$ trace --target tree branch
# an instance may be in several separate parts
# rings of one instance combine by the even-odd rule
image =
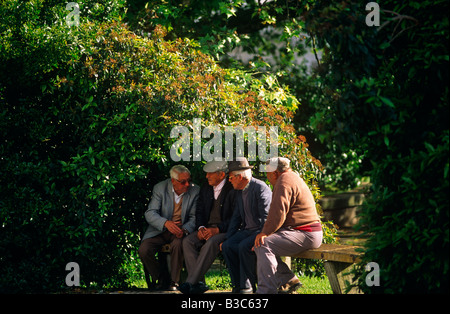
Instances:
[[[418,25],[419,21],[413,17],[406,15],[402,15],[396,12],[388,10],[381,10],[385,13],[389,13],[397,16],[383,23],[378,29],[379,32],[382,29],[390,23],[394,21],[398,21],[397,22],[391,35],[392,38],[389,42],[389,44],[398,37],[405,31]],[[398,27],[401,23],[404,20],[410,20],[414,22],[415,24],[406,28],[395,34]]]

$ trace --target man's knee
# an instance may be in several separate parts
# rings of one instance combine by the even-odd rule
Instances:
[[[145,250],[142,244],[143,243],[141,243],[138,249],[138,254],[141,259],[143,258],[144,255],[145,257]]]
[[[227,254],[232,251],[232,246],[231,246],[229,241],[225,241],[224,243],[223,241],[222,248],[222,252],[225,254]]]
[[[254,250],[254,252],[259,259],[259,256],[263,256],[269,251],[269,247],[267,242],[264,242],[266,243],[260,245],[259,247],[255,247]]]
[[[252,248],[254,243],[254,241],[250,242],[251,241],[241,241],[238,246],[238,250],[240,255],[244,255],[253,254]]]
[[[183,250],[186,250],[191,248],[195,246],[195,242],[196,234],[195,236],[193,232],[192,234],[189,235],[182,240],[182,244]]]
[[[145,258],[149,253],[151,251],[150,246],[145,243],[145,239],[140,245],[138,251],[138,253],[141,259]]]

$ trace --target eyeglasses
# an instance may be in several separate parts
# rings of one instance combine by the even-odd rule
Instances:
[[[181,184],[184,185],[187,183],[190,184],[191,180],[190,178],[186,180],[182,180],[174,179],[175,180]]]

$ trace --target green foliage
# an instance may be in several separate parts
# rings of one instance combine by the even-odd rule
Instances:
[[[48,291],[65,287],[66,263],[76,262],[80,265],[81,285],[100,287],[122,286],[130,282],[139,268],[136,252],[144,222],[143,214],[149,201],[152,186],[167,176],[172,164],[169,151],[174,140],[169,135],[173,125],[186,125],[192,133],[193,118],[202,118],[202,126],[279,126],[279,153],[290,158],[295,169],[302,173],[317,199],[320,195],[316,180],[321,170],[321,163],[311,156],[304,138],[296,135],[292,120],[297,101],[284,86],[269,78],[260,80],[247,72],[222,69],[211,57],[200,50],[198,43],[190,39],[170,38],[165,28],[156,25],[150,37],[137,36],[121,22],[122,2],[112,2],[105,12],[100,5],[90,1],[80,2],[80,26],[69,28],[65,22],[65,3],[55,1],[53,6],[43,1],[11,1],[0,4],[1,23],[0,66],[0,127],[2,135],[0,166],[0,216],[2,235],[0,242],[0,290],[4,292],[35,291]],[[201,163],[187,162],[187,166],[193,170],[194,181],[202,181]]]
[[[204,1],[185,1],[176,5],[162,1],[153,1],[144,14],[149,17],[149,30],[153,20],[171,25],[176,33],[200,38],[211,45],[212,52],[225,53],[238,44],[255,54],[262,73],[273,71],[281,85],[287,84],[303,105],[294,118],[298,127],[305,135],[313,137],[312,143],[326,167],[326,180],[342,188],[353,186],[359,176],[369,176],[373,187],[362,213],[362,225],[372,236],[367,246],[364,263],[374,261],[380,264],[382,287],[364,290],[383,292],[448,292],[448,225],[449,217],[448,196],[448,131],[449,127],[448,92],[449,81],[448,26],[448,1],[405,2],[394,0],[381,3],[381,27],[370,27],[366,25],[365,3],[350,0],[337,2],[315,1],[227,1],[215,0],[204,6]],[[305,48],[311,47],[319,64],[310,75],[301,65],[291,65],[296,53],[303,53]],[[176,19],[187,17],[189,13],[194,15],[193,22],[175,24]],[[275,39],[286,44],[281,48],[271,44]],[[271,68],[268,59],[261,58],[271,56],[274,60]],[[229,64],[234,64],[226,58],[221,59]]]
[[[401,293],[438,293],[448,291],[449,253],[449,232],[448,223],[449,219],[448,196],[449,183],[448,170],[448,154],[449,140],[448,130],[441,135],[442,143],[435,147],[425,142],[424,149],[417,151],[413,151],[399,159],[390,156],[376,164],[376,171],[375,176],[377,185],[373,190],[371,197],[365,206],[362,215],[363,222],[374,235],[368,239],[364,260],[362,264],[375,260],[380,266],[380,274],[381,286],[369,288],[364,283],[365,273],[361,268],[360,284],[366,292]],[[389,174],[390,180],[381,179],[385,174]],[[396,188],[391,187],[395,184]]]
[[[448,2],[444,1],[406,4],[398,1],[383,2],[382,24],[375,33],[364,24],[365,13],[357,10],[358,4],[348,1],[337,4],[316,5],[306,20],[319,40],[319,44],[324,50],[322,69],[325,98],[317,105],[316,122],[327,132],[322,132],[324,139],[337,142],[340,146],[361,151],[370,163],[372,189],[361,215],[361,226],[371,234],[362,266],[370,261],[379,263],[381,271],[381,287],[365,287],[365,273],[361,270],[360,284],[366,292],[402,293],[413,292],[448,292],[449,245],[448,234],[449,209],[448,204],[448,125],[448,16],[442,13],[448,11]]]

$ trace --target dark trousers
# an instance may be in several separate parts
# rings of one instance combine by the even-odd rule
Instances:
[[[212,237],[205,242],[198,239],[198,230],[185,237],[183,241],[183,250],[184,258],[188,274],[186,281],[192,284],[195,284],[203,280],[206,273],[220,252],[219,245],[225,240],[225,233],[220,233]]]
[[[179,284],[181,270],[183,265],[182,243],[182,239],[176,238],[173,234],[168,231],[166,231],[156,236],[143,240],[140,245],[139,250],[139,255],[146,269],[152,278],[153,281],[157,280],[161,283],[163,280],[161,272],[160,261],[156,258],[156,254],[164,244],[170,243],[170,273],[171,281]]]
[[[255,291],[257,281],[256,268],[256,254],[251,250],[254,245],[256,235],[260,232],[256,231],[244,230],[239,230],[222,244],[222,252],[228,269],[230,274],[232,285],[238,289],[246,289],[251,288]]]

